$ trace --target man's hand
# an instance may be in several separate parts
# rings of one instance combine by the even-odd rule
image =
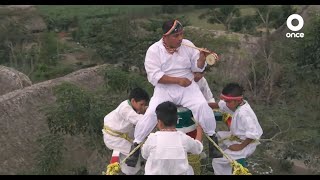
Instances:
[[[186,87],[188,86],[193,82],[191,81],[187,78],[180,78],[178,82],[179,85],[183,87]]]
[[[205,75],[201,72],[195,72],[193,73],[194,75],[194,81],[197,82]]]
[[[196,134],[197,132],[196,137],[195,139],[199,140],[201,142],[202,141],[203,131],[202,127],[198,124],[197,123],[196,131],[197,129]]]

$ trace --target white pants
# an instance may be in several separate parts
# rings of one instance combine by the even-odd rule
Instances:
[[[199,122],[205,133],[211,136],[215,133],[216,125],[216,121],[213,112],[200,90],[198,85],[192,80],[192,84],[187,87],[183,87],[175,84],[163,85],[165,84],[158,84],[155,88],[153,96],[149,102],[149,106],[142,120],[138,121],[136,126],[134,135],[135,139],[134,142],[141,143],[155,127],[157,123],[157,119],[155,111],[156,107],[161,103],[167,101],[171,101],[177,105],[181,105],[191,110],[195,120]]]

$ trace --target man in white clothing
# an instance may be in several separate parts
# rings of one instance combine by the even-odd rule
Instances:
[[[130,153],[130,149],[133,143],[134,126],[136,125],[138,121],[142,119],[144,113],[146,108],[146,106],[149,100],[149,96],[146,91],[140,88],[136,88],[131,91],[128,99],[124,101],[114,110],[104,117],[104,129],[102,130],[103,134],[104,142],[107,147],[115,152],[120,152],[119,157],[121,162]],[[134,167],[128,167],[125,163],[121,163],[120,165],[122,173],[129,175],[133,175],[137,173],[141,168],[139,163]]]
[[[197,126],[197,135],[194,139],[187,135],[182,132],[176,130],[176,126],[178,117],[177,113],[177,109],[176,105],[171,102],[167,101],[162,103],[158,105],[156,109],[156,113],[158,121],[157,126],[159,130],[155,133],[151,133],[142,147],[141,153],[143,158],[147,160],[145,167],[145,175],[194,175],[194,172],[192,168],[188,163],[187,153],[195,154],[199,154],[203,151],[202,138],[202,130],[201,126]]]
[[[235,83],[231,83],[226,85],[222,91],[220,98],[224,100],[228,108],[233,111],[232,119],[230,127],[230,131],[221,131],[217,132],[217,137],[223,141],[220,146],[229,157],[235,160],[246,158],[252,154],[255,150],[256,146],[260,144],[258,141],[263,133],[262,129],[254,112],[246,100],[243,100],[243,88],[239,84]],[[216,175],[232,175],[232,168],[229,161],[224,157],[222,158],[214,158],[212,162],[213,169]]]
[[[209,106],[200,90],[198,85],[193,80],[193,72],[202,72],[206,66],[205,58],[209,53],[201,51],[185,46],[181,46],[182,43],[194,46],[192,42],[183,38],[183,33],[184,33],[182,24],[176,20],[171,20],[164,23],[162,28],[164,33],[162,38],[157,42],[150,46],[146,54],[145,61],[145,67],[149,82],[155,86],[154,93],[152,97],[148,108],[142,120],[137,123],[134,134],[135,140],[132,149],[144,140],[155,127],[157,123],[155,109],[161,102],[169,101],[187,108],[191,110],[194,117],[199,123],[203,129],[203,131],[217,141],[215,134],[216,124],[214,115],[212,110]],[[139,150],[134,155],[128,158],[126,162],[129,166],[134,166],[139,155]],[[209,152],[209,156],[221,156],[216,148],[211,148]]]

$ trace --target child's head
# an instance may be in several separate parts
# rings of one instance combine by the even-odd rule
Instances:
[[[175,104],[171,102],[167,101],[158,105],[156,109],[156,113],[158,121],[158,128],[160,129],[170,127],[174,127],[176,126],[178,117],[177,112],[177,108]]]
[[[225,101],[228,108],[234,111],[235,111],[238,106],[242,103],[243,99],[243,94],[244,90],[239,84],[235,83],[229,83],[223,88],[222,93],[219,97]]]
[[[133,109],[139,114],[141,114],[145,112],[146,106],[149,101],[149,96],[147,92],[141,88],[137,87],[139,88],[136,88],[132,89],[129,95],[129,100],[131,103]]]

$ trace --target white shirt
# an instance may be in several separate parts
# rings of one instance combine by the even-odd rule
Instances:
[[[232,117],[232,120],[230,128],[231,134],[232,134],[238,137],[243,140],[247,138],[254,139],[260,139],[260,138],[263,133],[263,131],[254,112],[248,102],[244,100],[245,104],[236,109]]]
[[[204,67],[201,69],[197,67],[197,61],[200,56],[200,51],[192,48],[182,45],[178,48],[178,52],[172,54],[168,53],[163,44],[163,39],[160,39],[159,41],[150,46],[146,53],[145,64],[145,68],[147,73],[147,77],[150,83],[156,86],[163,75],[174,77],[184,77],[189,79],[193,79],[193,75],[192,72],[201,72],[206,68],[207,63],[205,63]],[[188,44],[194,46],[192,42],[183,38],[182,43]]]
[[[187,154],[188,152],[194,154],[199,154],[203,151],[203,146],[201,142],[190,137],[182,132],[178,131],[158,131],[155,133],[151,133],[142,147],[141,152],[143,158],[147,159],[145,167],[145,175],[186,175],[188,170],[190,167],[188,163]]]
[[[242,143],[236,140],[231,140],[227,138],[232,135],[236,136],[241,139],[244,140],[248,138],[253,139],[259,139],[263,133],[262,129],[255,114],[250,106],[246,100],[245,104],[236,109],[233,115],[230,128],[230,131],[221,131],[217,132],[218,139],[225,139],[220,145],[229,156],[233,159],[237,159],[246,158],[252,154],[255,150],[257,145],[261,144],[259,141],[255,141],[247,145],[246,147],[239,151],[233,151],[226,148],[234,144],[239,144]],[[223,160],[214,159],[213,167],[214,165],[217,171],[217,174],[221,174],[222,171],[224,175],[228,171],[225,166],[219,168],[218,164],[223,163],[218,161],[225,161],[226,165],[228,163],[227,159]]]
[[[110,128],[114,131],[120,132],[123,133],[127,133],[131,139],[133,139],[134,127],[141,118],[142,120],[143,114],[137,114],[131,106],[128,101],[129,100],[125,100],[114,110],[104,117],[104,125],[108,126]],[[122,138],[110,135],[103,130],[104,137],[104,141],[106,145],[109,149],[113,149],[119,151],[123,153],[129,153],[132,143]]]

